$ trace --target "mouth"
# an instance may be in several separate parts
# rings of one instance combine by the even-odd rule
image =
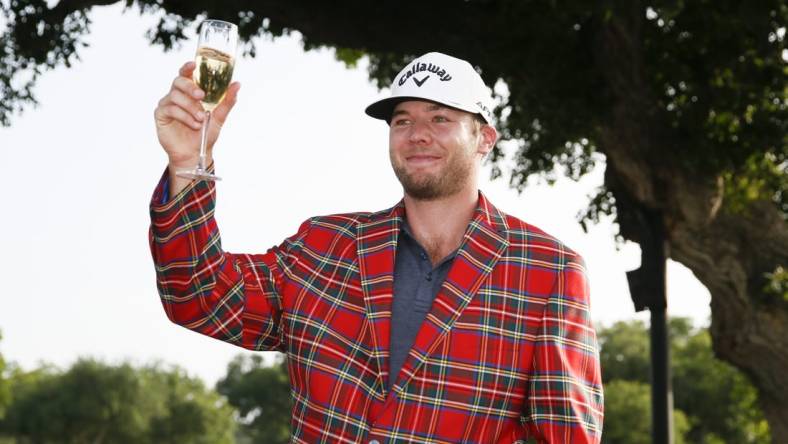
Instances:
[[[405,159],[408,164],[415,166],[428,166],[438,162],[442,158],[438,155],[422,154],[413,154],[415,155],[406,156]]]

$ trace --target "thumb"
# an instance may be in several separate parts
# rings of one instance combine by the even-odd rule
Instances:
[[[213,116],[221,126],[224,122],[237,101],[238,93],[241,86],[239,82],[233,82],[228,88],[225,98],[213,112]]]

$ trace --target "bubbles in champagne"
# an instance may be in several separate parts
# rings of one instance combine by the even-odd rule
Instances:
[[[233,57],[227,54],[209,47],[200,47],[197,52],[196,59],[196,68],[193,74],[194,81],[205,93],[202,103],[204,109],[211,112],[221,101],[224,97],[226,93],[232,77],[234,62]]]

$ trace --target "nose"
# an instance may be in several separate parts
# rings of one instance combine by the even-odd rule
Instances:
[[[429,144],[431,140],[431,133],[430,128],[428,123],[417,120],[415,120],[411,125],[409,136],[409,142],[416,144]]]

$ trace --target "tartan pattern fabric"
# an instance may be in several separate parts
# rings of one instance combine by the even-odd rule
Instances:
[[[214,217],[215,184],[193,183],[167,203],[160,206],[161,182],[152,199],[150,241],[160,295],[167,317],[185,328],[252,350],[277,350],[287,354],[293,396],[292,443],[408,442],[413,443],[513,443],[518,442],[577,443],[600,442],[603,412],[602,388],[596,339],[589,315],[588,287],[582,258],[558,241],[534,227],[495,209],[482,194],[455,261],[423,324],[399,375],[388,375],[394,254],[404,211],[402,202],[388,211],[315,217],[303,223],[297,233],[263,255],[223,253]],[[397,379],[389,393],[387,383],[389,376]]]

